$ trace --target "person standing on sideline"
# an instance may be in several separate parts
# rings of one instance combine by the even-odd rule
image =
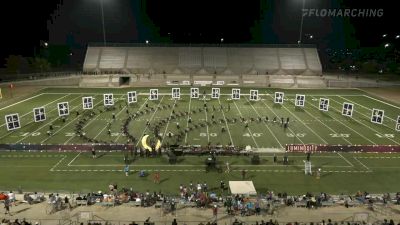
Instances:
[[[243,169],[241,173],[242,173],[242,180],[244,180],[246,176],[246,170]]]
[[[228,161],[224,164],[226,164],[226,168],[225,173],[230,173],[230,166]]]
[[[311,151],[308,151],[307,153],[307,157],[306,159],[309,163],[310,159]]]
[[[11,216],[10,210],[10,206],[11,204],[9,198],[5,199],[4,202],[5,214],[9,214]]]
[[[218,209],[217,205],[214,205],[213,210],[212,208],[213,212],[214,219],[216,222],[217,219]]]
[[[95,159],[96,157],[96,152],[93,146],[91,151],[92,155],[92,158]]]
[[[127,165],[129,164],[125,165],[124,170],[126,176],[130,175],[129,174],[129,165]]]
[[[275,165],[277,162],[277,157],[275,153],[273,156],[273,161]]]
[[[154,173],[154,183],[158,183],[156,184],[160,183],[160,174],[158,171]]]
[[[321,173],[321,168],[318,168],[317,171],[316,175],[316,179],[320,179]]]

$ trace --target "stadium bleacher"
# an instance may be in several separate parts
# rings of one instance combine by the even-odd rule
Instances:
[[[87,50],[83,68],[84,72],[111,71],[118,73],[125,72],[132,73],[181,74],[179,73],[193,74],[233,74],[240,75],[245,74],[264,75],[273,74],[302,75],[319,75],[323,72],[316,48],[310,46],[292,47],[254,46],[164,46],[156,46],[150,45],[146,46],[138,45],[129,47],[103,47],[89,46]]]

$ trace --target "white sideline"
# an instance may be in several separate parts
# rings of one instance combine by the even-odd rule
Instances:
[[[347,162],[350,166],[354,167],[355,166],[342,155],[338,152],[337,154]]]
[[[369,171],[373,171],[369,168],[359,160],[358,161],[357,157],[352,157],[358,162],[365,168]]]
[[[363,95],[363,96],[371,99],[382,103],[398,109],[400,109],[400,107],[396,106],[386,102],[380,100],[369,96],[367,95]]]
[[[78,159],[79,155],[83,152],[79,152],[68,164],[69,167],[76,159],[77,157]]]
[[[36,95],[23,100],[17,102],[10,105],[4,107],[0,109],[0,111],[1,111],[8,108],[21,103],[32,99],[40,96],[44,94],[45,93],[41,93],[41,94]]]

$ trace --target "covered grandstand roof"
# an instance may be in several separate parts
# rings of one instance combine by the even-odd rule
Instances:
[[[114,45],[105,47],[93,44],[87,48],[83,70],[86,72],[106,72],[153,74],[235,74],[287,74],[318,75],[322,73],[322,69],[317,50],[314,46],[306,45],[296,46],[298,45],[175,45],[135,44],[131,45],[123,44]]]

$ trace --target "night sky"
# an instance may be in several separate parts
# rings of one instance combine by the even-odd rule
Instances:
[[[149,39],[151,43],[219,43],[222,37],[226,43],[296,44],[298,39],[300,26],[302,0],[270,0],[264,1],[200,0],[196,1],[158,0],[103,0],[106,35],[108,43],[144,42]],[[4,65],[4,58],[11,54],[31,57],[40,47],[40,40],[47,41],[52,45],[67,45],[77,57],[81,57],[88,42],[103,42],[100,4],[98,0],[65,0],[41,1],[28,1],[14,0],[1,2],[1,23],[2,35],[0,59],[0,66]],[[327,18],[305,17],[303,31],[303,43],[315,44],[321,49],[366,46],[378,46],[386,42],[395,41],[394,36],[400,34],[400,28],[393,1],[385,0],[376,1],[336,0],[306,0],[306,8],[359,8],[384,9],[384,15],[379,18]],[[309,39],[306,35],[313,35],[314,39]],[[389,35],[385,38],[381,38],[384,33]]]

